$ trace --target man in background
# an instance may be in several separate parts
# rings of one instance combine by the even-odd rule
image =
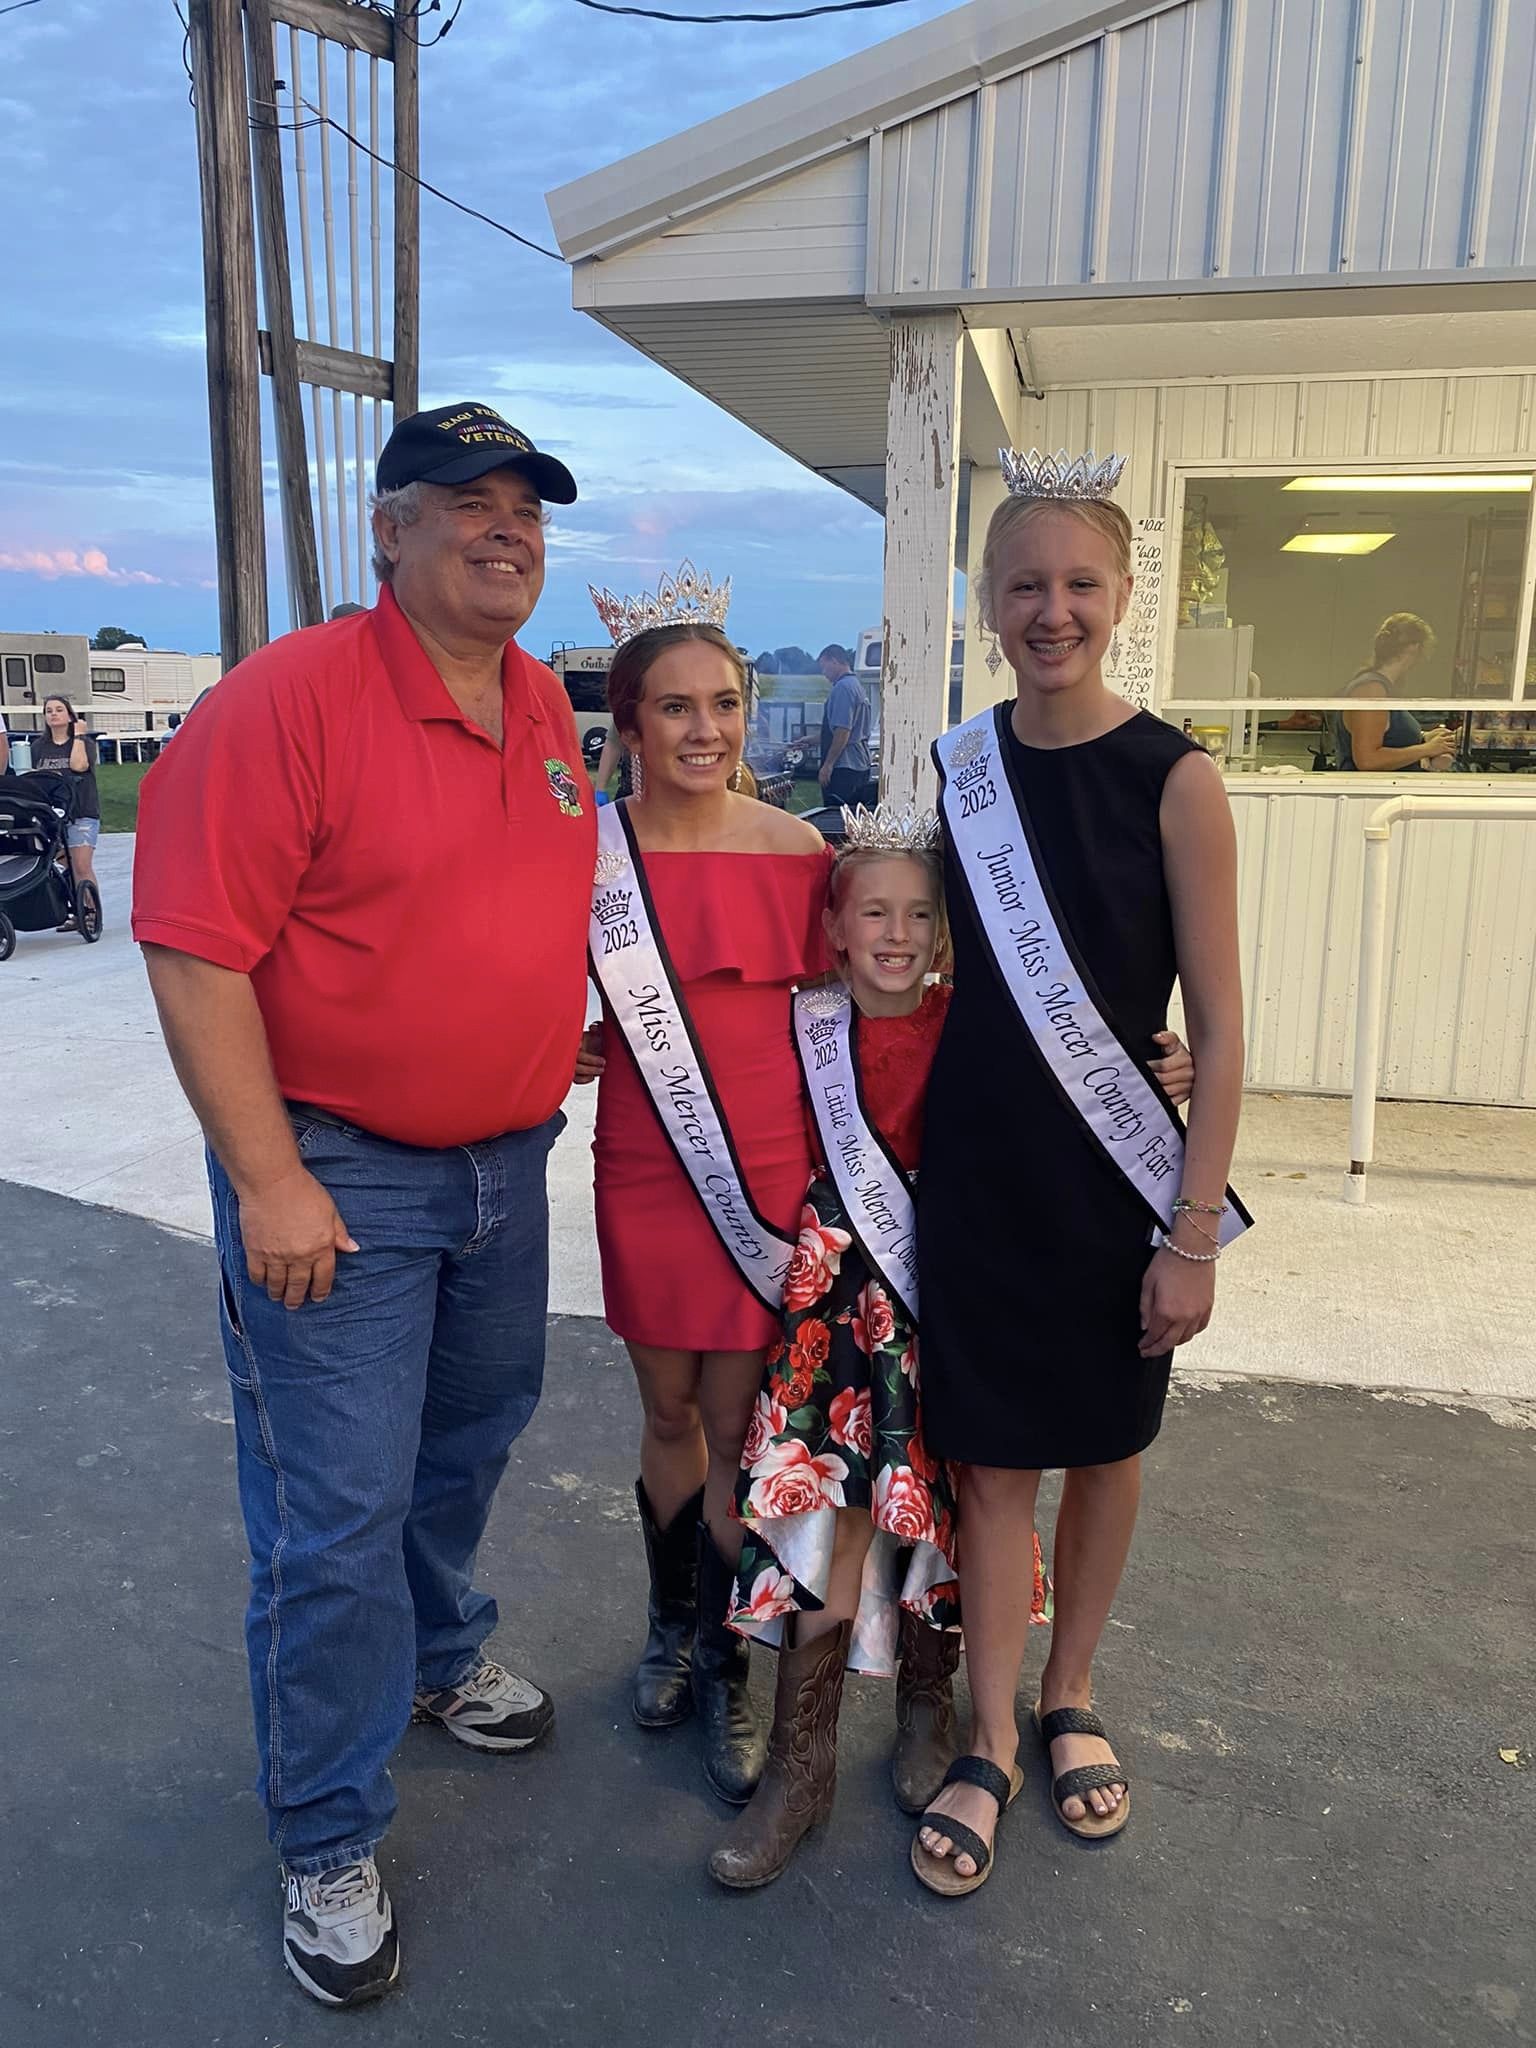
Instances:
[[[853,673],[847,648],[832,642],[822,649],[817,663],[829,685],[821,731],[821,764],[818,778],[827,802],[844,805],[873,804],[877,797],[877,783],[873,775],[869,740],[872,715],[869,693]]]

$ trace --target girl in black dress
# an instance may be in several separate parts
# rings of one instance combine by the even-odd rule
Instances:
[[[1216,1242],[1239,1113],[1243,1061],[1233,831],[1222,779],[1203,751],[1105,686],[1100,666],[1131,593],[1129,521],[1113,502],[1013,495],[993,515],[985,546],[980,602],[1018,681],[1003,743],[1058,907],[1125,1047],[1146,1059],[1178,977],[1199,1079],[1189,1114],[1180,1201],[1168,1246],[1152,1251],[1146,1209],[1105,1157],[1027,1039],[948,849],[947,880],[956,956],[955,993],[931,1079],[919,1189],[926,1424],[932,1452],[961,1464],[959,1559],[973,1715],[971,1754],[925,1815],[911,1857],[922,1881],[947,1894],[971,1889],[986,1876],[998,1811],[1019,1788],[1015,1699],[1029,1621],[1031,1537],[1041,1468],[1067,1467],[1053,1545],[1055,1623],[1036,1716],[1049,1749],[1056,1814],[1075,1834],[1107,1836],[1128,1818],[1127,1776],[1091,1710],[1093,1659],[1128,1552],[1140,1487],[1140,1454],[1158,1433],[1173,1349],[1205,1329],[1213,1308]]]

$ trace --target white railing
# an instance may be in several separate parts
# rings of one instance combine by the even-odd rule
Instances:
[[[1536,819],[1536,797],[1475,796],[1471,797],[1400,795],[1383,802],[1371,812],[1364,827],[1365,851],[1358,979],[1356,997],[1353,1084],[1350,1131],[1350,1164],[1344,1190],[1346,1201],[1365,1203],[1368,1172],[1373,1156],[1377,1091],[1382,1049],[1382,1019],[1391,831],[1398,821],[1445,819]]]

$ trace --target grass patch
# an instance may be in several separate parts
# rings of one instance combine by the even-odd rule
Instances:
[[[102,831],[107,833],[120,832],[131,833],[136,830],[139,788],[150,763],[99,764],[95,773],[100,801]]]

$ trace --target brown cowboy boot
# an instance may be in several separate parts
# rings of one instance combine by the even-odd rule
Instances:
[[[770,1883],[785,1870],[801,1837],[831,1814],[836,1788],[836,1735],[852,1624],[846,1621],[802,1647],[784,1647],[779,1655],[774,1715],[767,1762],[758,1790],[724,1841],[709,1857],[709,1872],[723,1887],[749,1890]]]
[[[898,1805],[912,1815],[924,1811],[942,1787],[948,1768],[958,1754],[952,1679],[958,1663],[961,1639],[958,1631],[941,1631],[904,1608],[900,1620],[901,1655],[896,1688],[897,1739],[892,1761],[892,1777]]]

